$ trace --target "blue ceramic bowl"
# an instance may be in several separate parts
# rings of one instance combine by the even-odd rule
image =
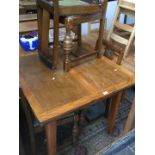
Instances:
[[[37,49],[38,49],[38,36],[24,35],[26,36],[19,36],[19,41],[20,45],[24,50],[28,52],[29,51],[33,51]]]

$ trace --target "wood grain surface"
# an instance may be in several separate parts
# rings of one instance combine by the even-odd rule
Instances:
[[[24,57],[20,57],[20,84],[23,91],[37,119],[42,123],[48,122],[48,121],[57,119],[61,116],[65,114],[75,110],[89,105],[99,100],[104,99],[113,94],[133,85],[134,85],[134,74],[104,57],[100,59],[95,59],[73,68],[66,74],[61,68],[54,72],[46,67],[39,59],[38,55],[37,54]]]

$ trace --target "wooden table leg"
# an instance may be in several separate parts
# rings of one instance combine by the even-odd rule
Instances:
[[[30,107],[29,107],[26,99],[21,88],[20,87],[19,91],[21,99],[21,102],[20,102],[24,111],[28,127],[29,133],[30,143],[31,155],[36,155],[36,144],[35,137],[35,133],[33,125],[32,117],[30,109]]]
[[[48,151],[48,155],[56,155],[56,138],[57,128],[56,121],[55,121],[48,123],[45,127],[46,131],[47,145]]]
[[[125,134],[130,131],[131,128],[134,121],[135,115],[135,100],[132,104],[130,111],[128,115],[128,116],[127,120],[125,124],[124,131]]]
[[[22,138],[21,135],[20,131],[19,133],[19,154],[21,155],[25,155],[25,151]]]
[[[113,130],[115,123],[115,122],[119,108],[120,102],[121,102],[122,92],[120,92],[118,93],[112,97],[112,102],[109,110],[108,119],[108,133],[110,133],[111,134]]]

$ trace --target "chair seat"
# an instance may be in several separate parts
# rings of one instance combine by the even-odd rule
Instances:
[[[72,6],[77,6],[81,5],[84,6],[82,5],[86,6],[91,5],[89,3],[79,0],[60,0],[59,3],[60,6],[65,6],[63,7],[67,6],[65,7]]]
[[[89,3],[79,0],[59,0],[59,16],[67,15],[80,14],[91,14],[96,13],[102,10],[101,6],[99,4],[95,4]],[[44,3],[46,2],[44,0],[40,0],[42,1],[38,1],[40,2],[38,3],[45,4],[45,6],[49,6],[47,7],[48,9],[51,8],[51,13],[53,9],[53,3],[52,1]]]

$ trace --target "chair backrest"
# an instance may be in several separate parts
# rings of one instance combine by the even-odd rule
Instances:
[[[135,30],[134,23],[132,27],[132,25],[125,24],[121,22],[120,21],[120,15],[122,14],[129,15],[134,17],[135,11],[135,3],[130,1],[134,1],[132,0],[119,0],[118,3],[116,10],[115,15],[113,19],[111,27],[109,32],[107,38],[108,41],[113,40],[113,41],[123,45],[125,46],[124,57],[126,56],[129,49],[134,39],[135,35]],[[116,33],[115,28],[128,33],[129,35],[129,37],[127,38],[123,36],[122,36],[118,33]]]

